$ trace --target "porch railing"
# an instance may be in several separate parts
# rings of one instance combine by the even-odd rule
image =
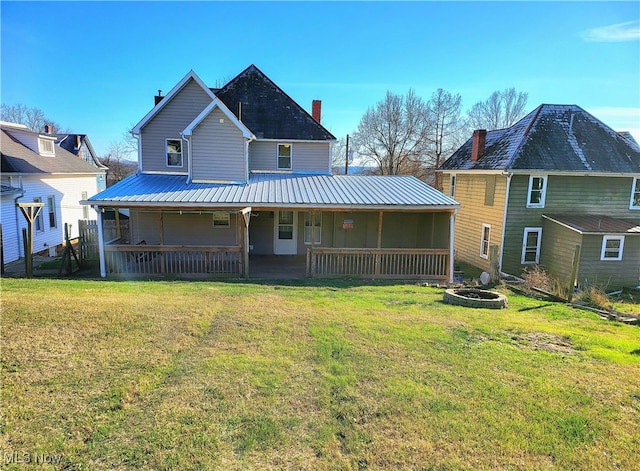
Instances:
[[[139,245],[107,244],[105,248],[105,260],[107,273],[114,274],[176,274],[181,275],[196,274],[243,275],[242,251],[241,247],[233,246],[218,247],[206,246]]]
[[[449,251],[445,249],[372,249],[350,248],[321,248],[315,247],[307,249],[307,276],[318,277],[345,276],[399,279],[416,279],[449,280]]]

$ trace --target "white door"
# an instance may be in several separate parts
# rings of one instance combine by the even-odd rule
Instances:
[[[297,212],[291,211],[276,211],[274,221],[274,254],[279,255],[293,255],[297,254]]]

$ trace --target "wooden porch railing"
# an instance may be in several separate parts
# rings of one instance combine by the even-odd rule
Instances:
[[[116,274],[193,274],[243,275],[242,256],[242,248],[235,246],[216,247],[210,246],[182,246],[160,245],[131,245],[107,244],[105,248],[105,259],[107,273]]]
[[[323,248],[315,247],[307,249],[307,276],[318,277],[345,276],[398,279],[422,279],[449,280],[449,251],[445,249],[371,249],[349,248]]]

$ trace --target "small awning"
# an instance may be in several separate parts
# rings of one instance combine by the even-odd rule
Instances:
[[[631,234],[640,235],[640,219],[625,219],[615,218],[604,215],[591,215],[587,214],[581,215],[569,214],[543,214],[542,217],[553,222],[564,226],[581,234]]]

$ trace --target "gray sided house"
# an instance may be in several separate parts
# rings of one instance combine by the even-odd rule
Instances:
[[[640,148],[630,135],[616,132],[577,105],[544,105],[538,107],[510,128],[492,131],[478,131],[442,165],[444,191],[461,203],[461,208],[456,217],[456,258],[485,269],[489,263],[489,247],[496,244],[501,272],[520,276],[526,268],[539,265],[568,287],[596,285],[610,289],[640,284]]]
[[[129,230],[107,231],[100,222],[101,276],[148,274],[249,275],[252,260],[267,258],[274,263],[298,257],[308,276],[351,276],[450,280],[452,275],[453,215],[459,206],[454,200],[412,177],[388,177],[331,175],[332,149],[336,138],[320,124],[320,102],[315,100],[310,115],[253,64],[220,89],[211,89],[191,70],[165,97],[157,96],[152,110],[131,131],[139,140],[139,172],[86,201],[97,210],[101,220],[107,212],[129,210]]]

